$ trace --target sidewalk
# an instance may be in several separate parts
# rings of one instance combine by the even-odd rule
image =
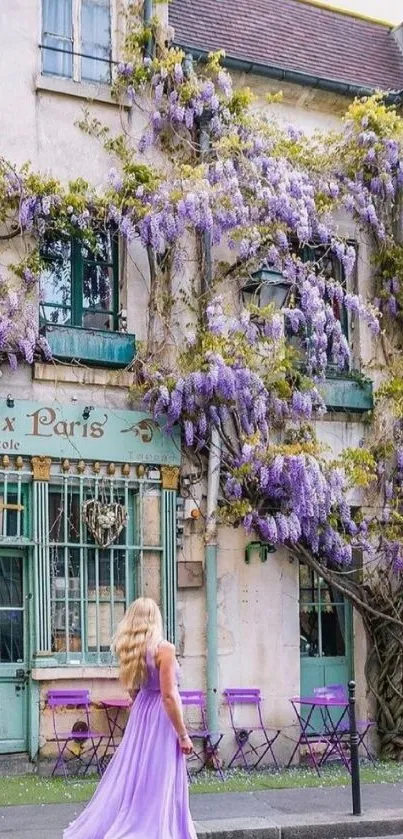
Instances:
[[[351,814],[351,788],[329,788],[271,790],[248,793],[223,793],[191,795],[191,810],[197,826],[199,839],[347,839],[351,837],[395,836],[403,834],[403,784],[376,784],[362,786],[363,816],[354,818]],[[85,805],[60,804],[56,805],[22,806],[0,809],[0,839],[61,839],[63,829]]]

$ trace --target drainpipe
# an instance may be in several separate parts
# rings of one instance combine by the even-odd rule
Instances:
[[[218,634],[217,611],[217,588],[218,584],[217,571],[217,525],[216,512],[218,501],[220,474],[221,440],[217,429],[213,428],[211,432],[208,466],[206,538],[205,555],[207,625],[207,711],[209,730],[215,735],[219,730],[219,696],[218,673]]]
[[[206,671],[207,693],[207,715],[209,730],[214,734],[219,731],[218,653],[217,596],[217,525],[216,512],[218,501],[220,474],[221,440],[217,429],[213,428],[211,432],[208,465],[207,498],[207,516],[205,544],[206,609],[207,613],[207,662]],[[203,259],[201,283],[202,298],[205,300],[211,287],[212,276],[211,233],[206,231],[202,237],[202,249]],[[205,112],[200,119],[199,128],[199,135],[200,153],[202,160],[208,156],[210,145],[210,126],[211,114]]]

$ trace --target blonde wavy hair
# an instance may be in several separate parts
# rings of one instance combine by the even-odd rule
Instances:
[[[157,604],[150,598],[141,597],[132,602],[118,626],[111,648],[118,655],[120,666],[120,679],[125,688],[129,690],[139,688],[145,683],[147,676],[146,654],[148,649],[154,651],[163,638],[163,625],[161,613]]]

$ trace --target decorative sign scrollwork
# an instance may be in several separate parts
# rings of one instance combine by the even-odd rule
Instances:
[[[130,432],[139,437],[143,443],[149,443],[152,441],[155,431],[159,430],[159,426],[154,420],[150,419],[143,419],[128,428],[122,429],[121,433],[128,433]]]

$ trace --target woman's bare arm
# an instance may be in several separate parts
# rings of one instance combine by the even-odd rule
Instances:
[[[192,750],[192,744],[186,730],[176,680],[176,664],[175,649],[173,645],[167,643],[160,646],[156,663],[159,668],[161,695],[164,708],[178,736],[182,750],[185,754],[189,754]]]
[[[128,690],[129,695],[133,702],[134,702],[138,694],[138,689],[131,689],[133,690]]]

